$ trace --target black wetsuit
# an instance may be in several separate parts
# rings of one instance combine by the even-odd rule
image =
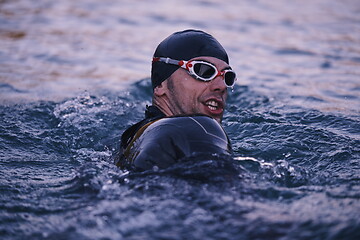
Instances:
[[[232,155],[232,150],[230,142],[225,132],[218,122],[212,118],[204,115],[190,115],[167,117],[155,106],[148,106],[145,112],[145,119],[132,126],[124,132],[121,138],[120,153],[115,162],[117,166],[124,168],[142,170],[152,169],[153,167],[166,168],[170,166],[184,158],[195,156],[198,154],[219,154]]]

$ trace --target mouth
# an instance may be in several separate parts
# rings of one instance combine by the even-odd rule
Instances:
[[[211,115],[218,115],[222,114],[223,110],[223,105],[222,101],[221,101],[214,99],[210,99],[205,102],[205,107],[206,105],[207,109]]]

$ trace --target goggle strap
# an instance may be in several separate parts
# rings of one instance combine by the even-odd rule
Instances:
[[[168,58],[160,57],[154,57],[153,60],[153,62],[163,62],[167,64],[170,64],[182,66],[184,61],[180,61],[172,59],[167,57]]]

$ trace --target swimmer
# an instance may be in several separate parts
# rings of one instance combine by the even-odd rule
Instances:
[[[226,51],[214,37],[207,33],[197,30],[185,30],[171,35],[160,43],[156,49],[152,61],[151,79],[153,91],[152,104],[145,109],[145,119],[128,128],[121,137],[120,152],[114,163],[121,168],[138,170],[142,171],[155,168],[166,168],[185,158],[200,154],[219,154],[232,155],[231,145],[227,135],[221,125],[227,97],[227,88],[235,85],[236,75],[229,65],[229,60]]]

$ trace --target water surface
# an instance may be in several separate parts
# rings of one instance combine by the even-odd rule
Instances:
[[[359,185],[360,137],[360,4],[357,0],[275,1],[181,1],[67,1],[18,1],[0,1],[0,190],[0,239],[358,239],[360,235],[360,189]],[[129,126],[142,118],[144,109],[151,99],[150,74],[150,60],[157,44],[171,33],[186,28],[202,29],[214,35],[228,51],[232,68],[238,72],[239,81],[230,94],[223,125],[233,144],[234,160],[216,156],[188,161],[165,170],[134,174],[121,171],[112,164],[112,157],[117,149],[121,133]]]

